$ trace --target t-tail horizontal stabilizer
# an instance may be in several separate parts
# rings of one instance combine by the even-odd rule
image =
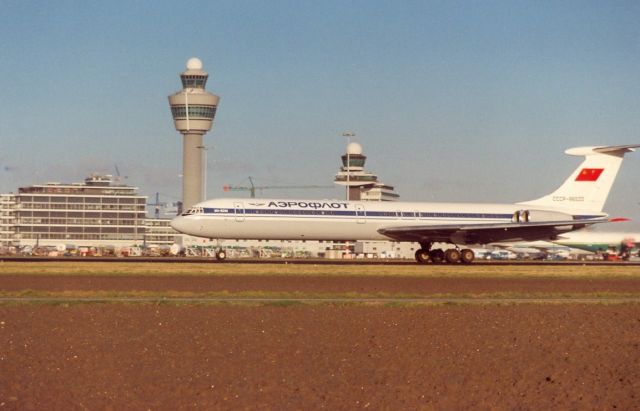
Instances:
[[[601,212],[620,167],[625,153],[635,151],[634,149],[640,147],[640,143],[633,145],[609,146],[578,147],[565,150],[566,154],[586,157],[580,165],[558,189],[550,194],[535,200],[518,203],[523,205],[568,210],[595,212]]]

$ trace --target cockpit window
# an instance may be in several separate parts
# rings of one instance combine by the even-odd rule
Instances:
[[[185,216],[197,214],[203,214],[204,212],[204,208],[202,207],[191,207],[180,215]]]

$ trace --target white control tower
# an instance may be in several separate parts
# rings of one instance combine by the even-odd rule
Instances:
[[[186,70],[180,75],[183,89],[168,97],[170,106],[176,129],[183,135],[183,190],[182,203],[185,210],[197,203],[204,200],[203,195],[204,190],[203,181],[203,159],[205,148],[203,141],[203,135],[211,129],[219,100],[218,96],[204,90],[209,75],[204,71],[201,60],[197,58],[190,58],[186,64]]]
[[[377,175],[373,173],[365,171],[364,166],[367,158],[363,153],[363,148],[358,142],[352,142],[347,145],[346,152],[342,157],[342,166],[336,175],[334,180],[335,184],[348,186],[348,201],[398,201],[399,195],[394,191],[394,187],[380,182]]]

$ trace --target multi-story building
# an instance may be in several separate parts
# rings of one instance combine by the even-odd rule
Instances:
[[[178,234],[170,225],[171,219],[169,218],[147,218],[145,221],[145,226],[144,246],[151,246],[155,245],[160,246],[170,246],[176,242],[175,239]]]
[[[15,224],[15,194],[0,194],[0,246],[10,246],[14,244]]]
[[[20,188],[15,196],[15,207],[14,211],[15,223],[14,237],[19,246],[47,246],[63,244],[72,244],[76,246],[91,246],[102,245],[123,246],[142,245],[144,241],[147,197],[138,195],[137,188],[114,183],[112,176],[92,175],[82,183],[67,184],[51,183]]]

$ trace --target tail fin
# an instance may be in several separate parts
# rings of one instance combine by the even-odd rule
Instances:
[[[535,200],[523,202],[519,204],[594,212],[601,212],[622,162],[625,153],[635,151],[634,148],[640,147],[640,145],[625,145],[623,146],[584,147],[573,148],[566,150],[566,154],[586,157],[583,162],[557,190],[550,194]]]

